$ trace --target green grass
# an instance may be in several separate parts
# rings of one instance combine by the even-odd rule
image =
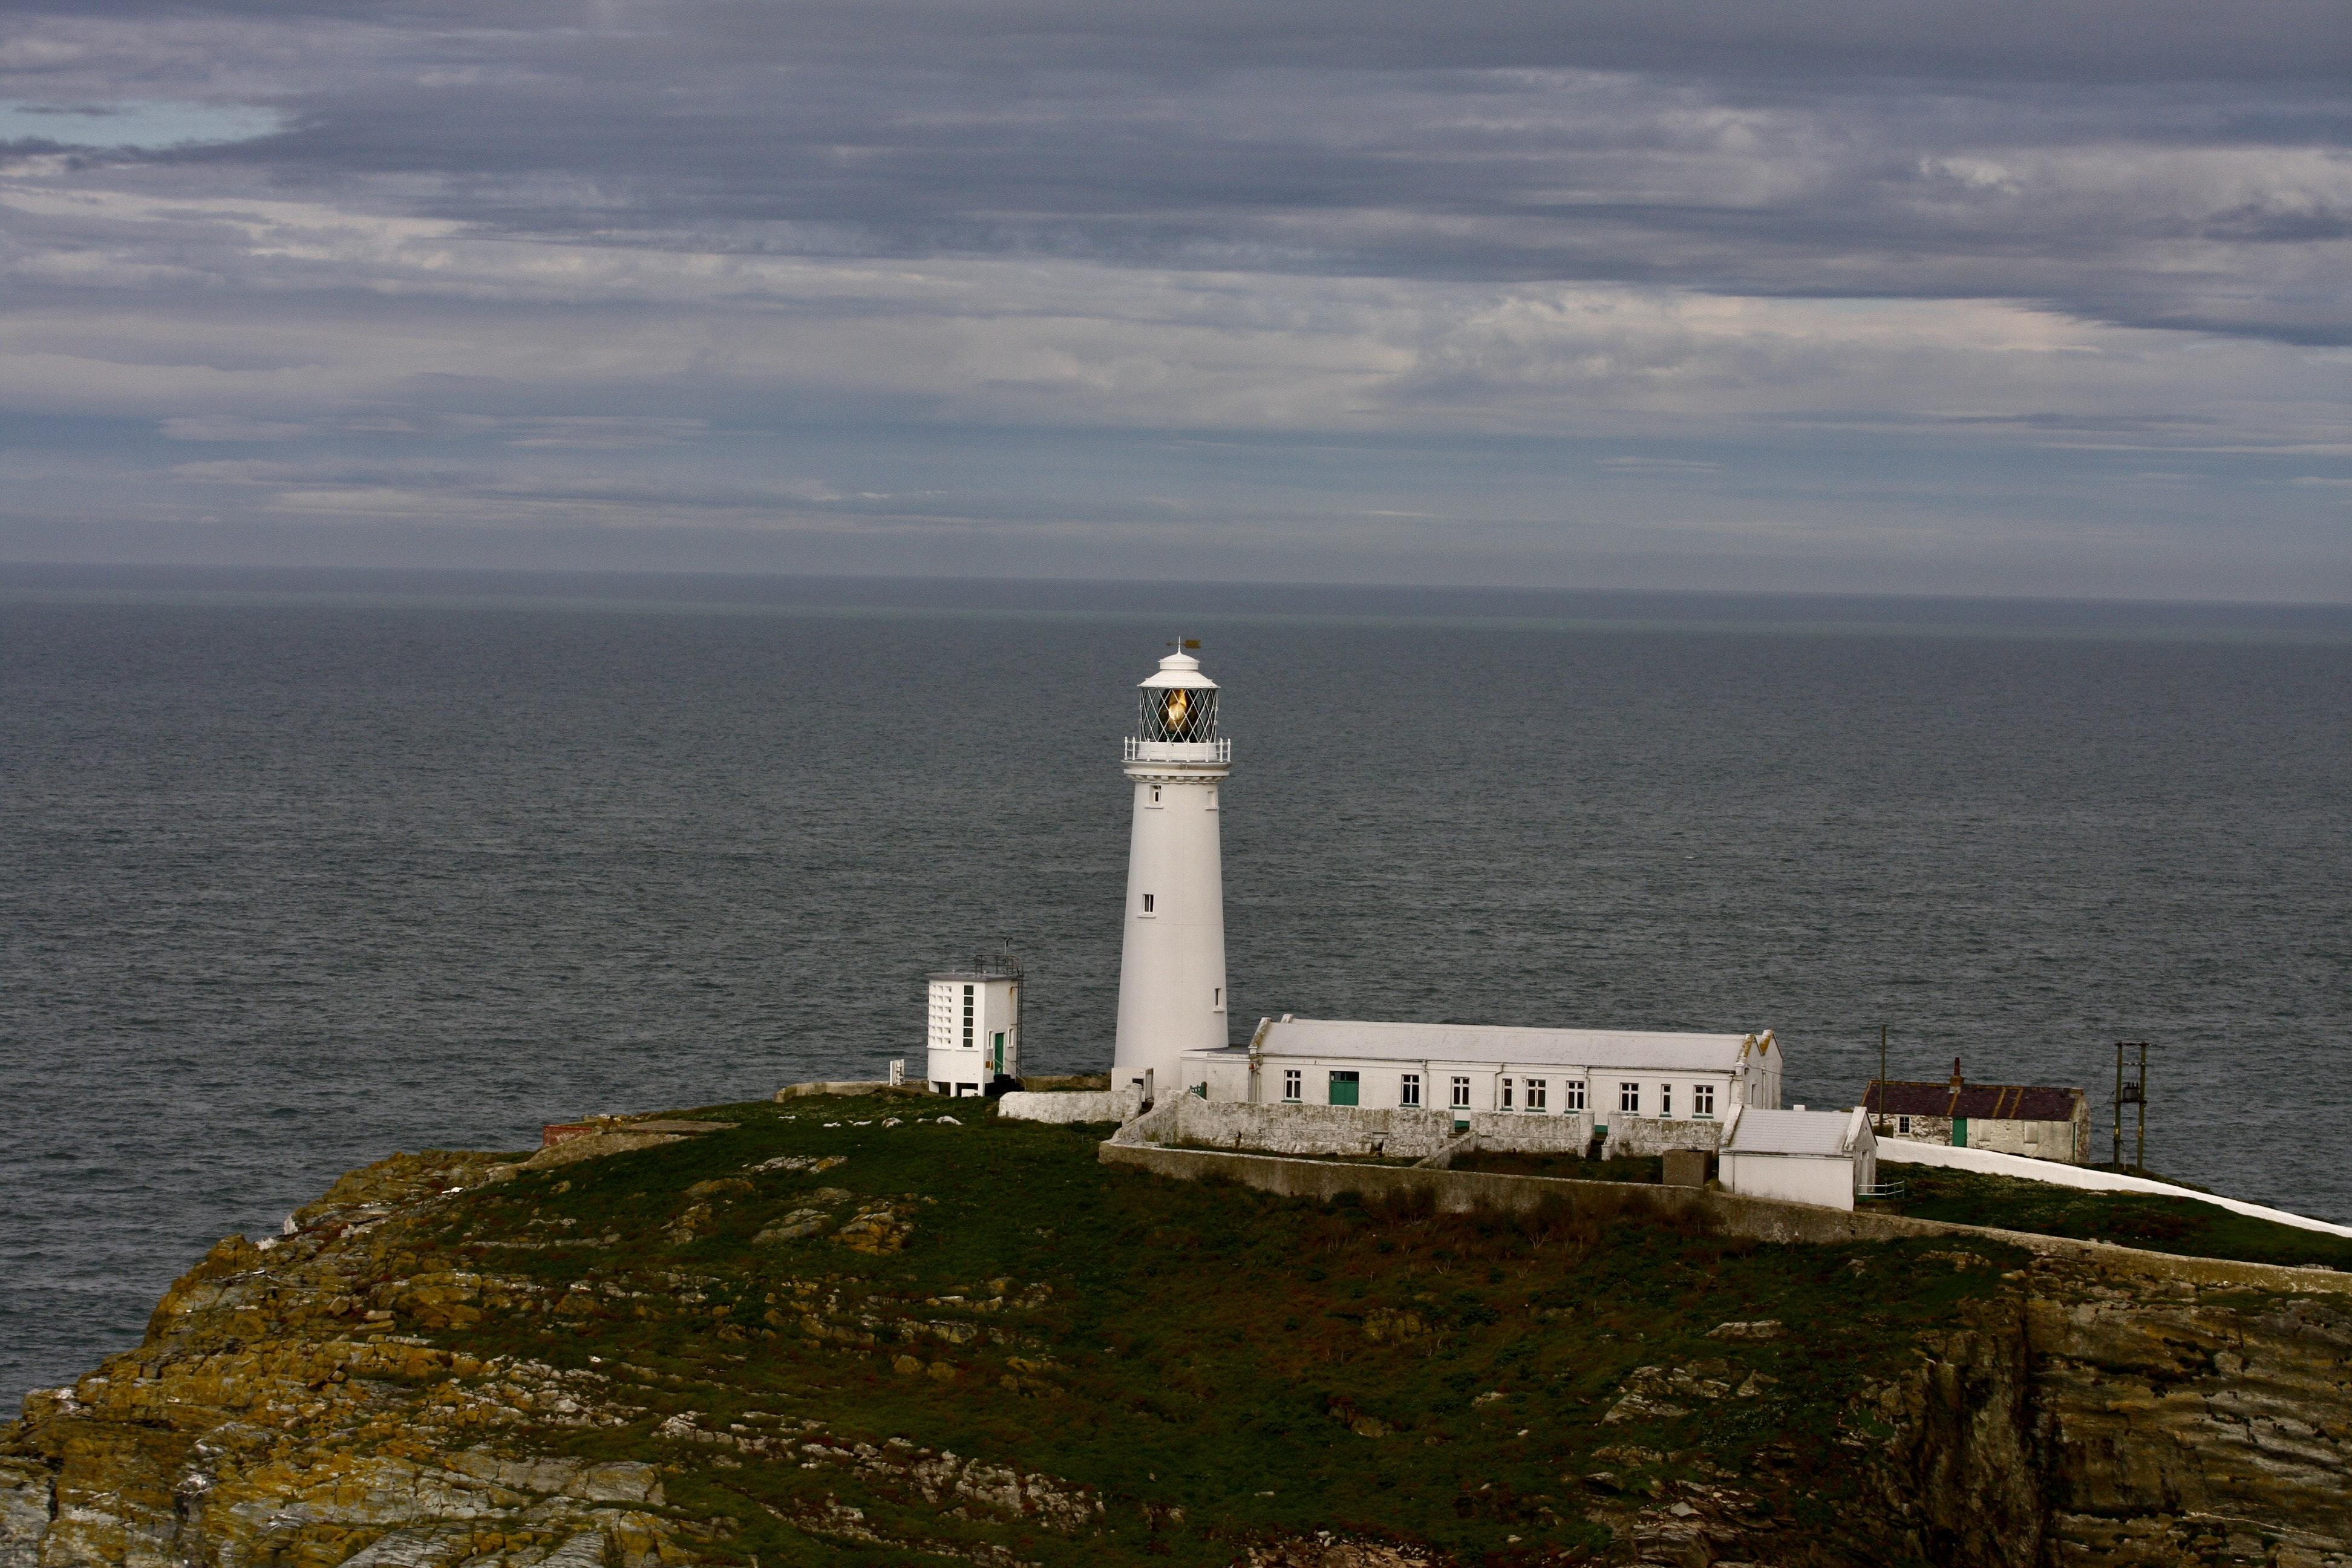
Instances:
[[[1423,1542],[1477,1562],[1542,1547],[1599,1546],[1582,1476],[1607,1468],[1626,1484],[1769,1468],[1776,1491],[1826,1525],[1860,1481],[1837,1425],[1857,1389],[1911,1364],[1910,1340],[1993,1289],[2019,1256],[1990,1243],[1963,1243],[1995,1267],[1955,1269],[1950,1241],[1790,1247],[1722,1238],[1690,1222],[1578,1223],[1562,1211],[1516,1219],[1281,1199],[1229,1184],[1173,1183],[1097,1163],[1092,1134],[996,1120],[976,1102],[953,1105],[963,1126],[878,1123],[938,1107],[879,1100],[798,1100],[694,1112],[739,1123],[735,1131],[528,1175],[467,1194],[410,1265],[527,1274],[548,1285],[588,1282],[584,1312],[499,1314],[430,1336],[452,1349],[652,1369],[644,1421],[574,1438],[583,1453],[658,1458],[684,1468],[668,1484],[674,1501],[736,1521],[731,1551],[776,1564],[832,1559],[775,1516],[829,1496],[889,1521],[1044,1563],[1229,1563],[1254,1539],[1327,1529]],[[1099,1539],[1063,1539],[1021,1524],[944,1519],[938,1508],[830,1468],[722,1464],[652,1435],[661,1417],[689,1407],[719,1427],[753,1410],[821,1420],[838,1436],[880,1444],[894,1436],[1096,1487],[1111,1505]],[[900,1202],[915,1217],[905,1251],[866,1257],[824,1235],[756,1248],[751,1237],[823,1186]],[[1600,1425],[1630,1372],[1706,1360],[1776,1380],[1764,1397],[1722,1399],[1679,1419]],[[691,1184],[794,1152],[849,1157],[827,1173],[750,1176],[758,1190],[711,1205],[711,1231],[681,1244],[667,1239]],[[1714,1341],[1718,1323],[1770,1317],[1791,1326],[1779,1342]],[[873,1346],[811,1338],[796,1303],[811,1300],[827,1330],[876,1335]],[[976,1325],[969,1343],[905,1340],[910,1322]],[[501,1239],[610,1237],[612,1244],[519,1251]],[[972,1300],[1041,1286],[1030,1307],[981,1310]],[[908,1352],[953,1373],[953,1382],[892,1369]],[[1602,1446],[1656,1450],[1654,1463],[1594,1458]],[[1423,1330],[1399,1338],[1373,1330],[1415,1321]]]
[[[1935,1167],[1906,1165],[1881,1169],[1906,1184],[1906,1198],[1890,1208],[1916,1217],[2103,1241],[2162,1252],[2294,1266],[2318,1264],[2352,1270],[2352,1239],[2245,1216],[2194,1199],[2139,1194],[2085,1191],[2015,1178]]]

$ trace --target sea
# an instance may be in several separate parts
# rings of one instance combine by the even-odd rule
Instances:
[[[1027,966],[1030,1070],[1101,1069],[1110,1050],[1129,796],[1118,765],[1139,682],[1176,638],[1200,638],[1235,759],[1222,816],[1234,1036],[1265,1014],[1779,1033],[1790,1102],[1850,1106],[1886,1054],[1895,1076],[2084,1086],[2109,1148],[2116,1041],[2148,1042],[2147,1165],[2236,1195],[2352,1222],[2352,609],[1230,585],[0,567],[0,1400],[65,1381],[138,1341],[158,1293],[224,1234],[268,1235],[343,1171],[402,1149],[534,1147],[544,1122],[758,1098],[797,1079],[871,1076],[922,1049],[925,973],[1003,947]]]

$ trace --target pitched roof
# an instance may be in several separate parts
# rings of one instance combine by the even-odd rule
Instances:
[[[1848,1154],[1847,1136],[1853,1121],[1853,1112],[1769,1110],[1748,1107],[1741,1110],[1724,1152],[1838,1156]]]
[[[1864,1107],[1875,1115],[1903,1115],[2051,1121],[2072,1121],[2083,1096],[2082,1089],[2063,1087],[1966,1084],[1956,1092],[1948,1082],[1895,1081],[1871,1084]]]
[[[1256,1047],[1266,1057],[1355,1058],[1381,1060],[1507,1064],[1630,1071],[1731,1072],[1738,1069],[1745,1054],[1761,1054],[1776,1047],[1769,1030],[1748,1035],[1537,1028],[1486,1026],[1292,1018],[1265,1023]]]

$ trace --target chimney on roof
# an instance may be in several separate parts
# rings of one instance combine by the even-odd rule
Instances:
[[[1964,1086],[1960,1058],[1955,1057],[1950,1081],[1950,1089],[1956,1093],[1962,1089]]]

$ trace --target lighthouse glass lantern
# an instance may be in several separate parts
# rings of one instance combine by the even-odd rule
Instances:
[[[1230,773],[1230,742],[1218,733],[1218,689],[1183,643],[1139,688],[1137,731],[1125,741],[1124,771],[1133,788],[1132,825],[1112,1088],[1137,1089],[1146,1100],[1183,1089],[1183,1054],[1228,1044],[1223,917],[1219,784]]]

